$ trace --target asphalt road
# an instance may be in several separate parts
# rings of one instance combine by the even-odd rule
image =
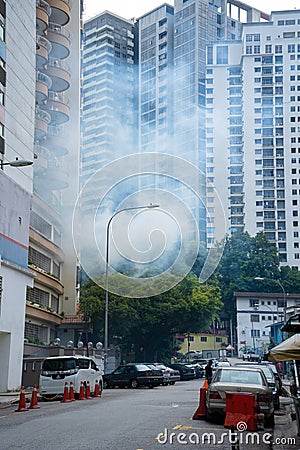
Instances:
[[[201,420],[194,422],[191,418],[198,406],[200,388],[204,380],[194,380],[187,382],[178,382],[175,386],[159,387],[153,389],[141,388],[136,390],[128,389],[109,389],[104,391],[101,398],[70,403],[50,402],[39,402],[40,409],[16,413],[16,405],[0,409],[0,449],[45,450],[83,449],[96,450],[145,450],[193,448],[233,450],[228,431],[219,423],[211,423]],[[264,450],[272,448],[268,443],[275,439],[270,428],[250,438],[248,442],[240,442],[240,449],[259,449]],[[275,427],[275,436],[281,436],[281,440],[296,435],[291,424],[287,426],[286,417],[280,416],[282,424]],[[272,446],[277,450],[298,450],[298,443],[289,445],[287,441],[283,444]],[[204,439],[203,433],[210,433],[210,442]],[[247,438],[245,434],[238,433],[242,439]],[[231,441],[236,440],[233,435]]]

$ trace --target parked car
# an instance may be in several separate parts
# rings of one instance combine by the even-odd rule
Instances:
[[[269,365],[259,364],[253,364],[245,362],[246,363],[236,363],[235,366],[244,367],[252,367],[261,369],[264,373],[266,377],[267,381],[269,385],[272,390],[273,396],[274,409],[276,410],[280,408],[280,394],[281,390],[279,382],[278,382],[273,371]]]
[[[170,364],[170,367],[174,369],[179,371],[180,375],[180,379],[181,381],[185,381],[190,380],[195,378],[196,374],[195,375],[195,370],[191,365],[184,363],[172,363],[174,364]]]
[[[103,376],[103,384],[104,388],[115,387],[115,386],[122,387],[126,387],[137,388],[140,386],[147,386],[150,388],[157,386],[163,382],[163,373],[159,370],[153,369],[148,366],[144,364],[134,363],[129,364],[120,366],[111,373]]]
[[[202,365],[198,363],[189,363],[188,365],[195,369],[195,378],[200,378],[204,377],[204,369]]]
[[[101,392],[103,385],[103,381],[101,373],[95,362],[92,358],[81,356],[57,356],[55,357],[48,357],[43,361],[39,381],[39,390],[40,394],[46,397],[51,397],[57,395],[63,395],[64,391],[65,382],[73,382],[74,392],[75,395],[79,395],[81,382],[85,384],[89,381],[91,393],[94,392],[96,379],[99,384],[99,389]]]
[[[242,355],[243,361],[247,361],[260,362],[261,360],[261,355],[254,353],[250,351],[247,352]]]
[[[258,404],[260,412],[264,413],[266,426],[274,426],[274,408],[272,391],[262,370],[257,368],[239,367],[220,367],[216,371],[208,388],[206,400],[207,418],[210,419],[216,415],[223,416],[226,403],[226,392],[247,393],[256,394],[256,400]]]
[[[165,385],[169,384],[174,386],[175,382],[180,380],[180,375],[179,371],[171,368],[161,363],[154,363],[155,368],[161,370],[163,374],[164,378],[163,383]]]

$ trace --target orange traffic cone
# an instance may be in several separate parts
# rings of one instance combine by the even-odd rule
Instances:
[[[15,410],[17,412],[26,411],[30,410],[26,407],[26,401],[24,389],[25,389],[23,385],[21,388],[19,403],[18,408],[19,409]]]
[[[30,404],[29,409],[37,409],[41,407],[38,404],[37,391],[36,386],[34,383],[32,394],[31,400]]]
[[[94,397],[101,397],[101,393],[100,393],[98,380],[95,381],[94,393]]]
[[[68,382],[65,382],[64,388],[64,392],[63,399],[60,401],[64,403],[64,402],[68,402],[72,401],[70,399],[68,386]]]
[[[90,385],[88,380],[86,383],[86,393],[85,398],[88,399],[92,399],[90,388]]]
[[[84,385],[82,381],[81,381],[79,394],[79,398],[77,399],[81,400],[85,400],[85,398]]]
[[[207,379],[205,379],[203,384],[203,388],[206,389],[208,389],[208,383]]]
[[[70,401],[75,401],[74,391],[74,387],[73,382],[70,382],[70,384],[69,397]]]

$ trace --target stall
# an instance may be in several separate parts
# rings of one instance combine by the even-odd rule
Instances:
[[[297,333],[270,350],[268,356],[268,360],[271,362],[293,361],[293,382],[291,388],[291,394],[293,398],[294,403],[296,412],[298,429],[298,435],[300,435],[300,373],[300,334]]]

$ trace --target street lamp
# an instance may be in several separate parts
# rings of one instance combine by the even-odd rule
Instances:
[[[12,167],[22,167],[29,166],[33,164],[33,161],[25,160],[19,160],[17,157],[16,160],[9,162],[3,162],[3,160],[0,160],[0,167],[2,171],[5,165],[8,165]]]
[[[109,301],[108,294],[108,278],[109,256],[109,231],[112,220],[119,214],[123,212],[134,210],[143,209],[148,209],[157,208],[161,205],[155,204],[150,203],[149,205],[132,207],[124,208],[117,211],[111,216],[107,224],[106,233],[106,260],[105,258],[106,265],[105,288],[105,303],[104,338],[104,345],[105,359],[104,361],[105,365],[104,369],[104,373],[106,372],[107,360],[107,354],[109,345],[108,342],[108,310],[109,304],[108,299]]]
[[[283,295],[283,299],[284,317],[284,323],[286,320],[286,292],[281,282],[277,279],[268,278],[260,277],[255,277],[254,280],[264,281],[264,280],[268,281],[272,281],[278,283],[282,291]]]

